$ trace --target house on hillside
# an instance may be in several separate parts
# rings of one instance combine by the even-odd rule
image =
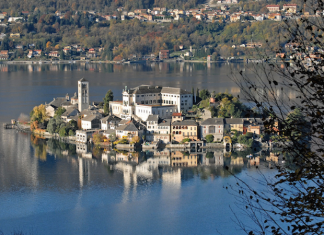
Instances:
[[[1,50],[0,53],[0,60],[8,60],[9,58],[9,51],[7,50]]]
[[[159,53],[159,59],[161,60],[165,59],[169,59],[169,52],[170,54],[169,50],[161,50]]]
[[[270,12],[279,12],[280,11],[279,7],[281,6],[278,5],[267,5],[266,7],[269,11]]]

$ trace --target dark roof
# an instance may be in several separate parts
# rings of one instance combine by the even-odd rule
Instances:
[[[130,121],[131,120],[126,120],[124,119],[120,121],[119,124],[119,125],[123,125]]]
[[[85,109],[81,111],[81,115],[86,115],[87,116],[92,115],[96,115],[100,114],[98,111],[98,110]]]
[[[65,101],[64,103],[63,101],[61,105],[64,106],[68,106],[72,105],[70,101]]]
[[[92,121],[96,119],[98,119],[96,115],[90,115],[86,116],[86,117],[81,120],[83,121]]]
[[[134,124],[135,123],[131,122],[130,123],[117,127],[116,130],[127,131],[138,131],[138,130]]]
[[[54,98],[53,101],[52,101],[48,104],[51,105],[56,108],[57,108],[61,107],[63,103],[67,101],[65,97],[57,97],[59,98]]]
[[[129,90],[129,94],[138,94],[155,93],[161,93],[162,87],[158,86],[141,85],[140,86],[133,88]]]
[[[110,116],[107,116],[101,119],[102,122],[112,122],[119,123],[122,119],[118,117],[112,115],[108,115]]]
[[[117,131],[114,129],[107,129],[109,130],[105,130],[104,133],[110,135],[115,133]]]
[[[149,122],[147,121],[151,121],[158,122],[159,120],[159,116],[157,115],[149,115],[146,121]]]
[[[191,94],[191,92],[185,90],[180,88],[168,87],[155,86],[145,85],[140,85],[140,86],[133,88],[129,89],[129,94],[138,94],[157,93],[162,93],[179,94]]]
[[[224,119],[222,118],[210,118],[205,120],[200,124],[203,125],[221,125],[219,124],[223,125],[224,123]]]
[[[168,87],[163,87],[161,93],[176,94],[193,94],[190,92],[180,88]]]
[[[67,117],[75,110],[77,110],[77,113],[79,113],[78,109],[74,107],[68,107],[64,113],[63,112],[62,116],[66,116]]]
[[[187,126],[185,125],[192,126],[196,126],[199,124],[194,120],[185,120],[181,121],[176,121],[172,123],[172,126],[179,125],[180,125]]]
[[[159,126],[170,126],[171,122],[171,120],[169,119],[165,119],[161,121],[158,125]]]
[[[244,119],[242,118],[225,118],[225,123],[228,124],[242,124],[244,123]]]
[[[75,121],[78,121],[79,118],[77,114],[76,116],[70,116],[67,118]]]

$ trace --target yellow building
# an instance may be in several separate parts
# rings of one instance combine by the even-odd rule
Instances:
[[[174,122],[171,124],[171,128],[172,140],[178,141],[179,142],[186,138],[190,138],[192,140],[198,140],[198,125],[196,121],[192,120],[184,120],[182,121],[178,121]]]
[[[171,152],[171,166],[176,167],[194,167],[198,165],[198,158],[197,154],[193,154],[185,153],[178,151],[174,151],[176,152]]]
[[[244,121],[244,119],[242,118],[225,118],[225,128],[231,130],[231,131],[235,130],[239,132],[243,133]]]

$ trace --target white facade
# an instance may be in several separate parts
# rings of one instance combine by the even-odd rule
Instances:
[[[82,120],[81,123],[81,127],[83,130],[87,130],[92,129],[92,125],[91,121],[86,121]]]
[[[178,88],[143,85],[129,90],[128,91],[126,86],[123,92],[123,100],[120,102],[111,102],[109,103],[111,114],[115,115],[124,119],[129,119],[132,115],[136,115],[141,119],[145,121],[150,114],[158,115],[162,118],[171,118],[172,113],[181,111],[186,112],[192,108],[193,102],[193,95],[189,92]]]
[[[78,81],[78,108],[81,113],[84,109],[88,109],[89,107],[89,82],[83,78]]]
[[[81,130],[76,130],[76,141],[79,142],[84,143],[88,142],[88,140],[92,135],[95,131],[96,130],[87,130],[89,131]]]

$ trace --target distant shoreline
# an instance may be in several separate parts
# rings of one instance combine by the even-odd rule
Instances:
[[[225,63],[230,61],[225,60],[211,61],[191,60],[173,60],[153,61],[149,61],[151,60],[145,61],[128,61],[124,62],[118,61],[92,61],[82,60],[78,60],[50,61],[33,61],[26,60],[22,61],[0,61],[0,64],[17,64],[17,65],[21,64],[30,65],[51,64],[74,64],[78,63],[101,64],[130,64],[151,63],[172,63],[176,62],[193,63]],[[247,61],[245,60],[241,60],[239,61],[231,62],[232,63],[244,63]]]

